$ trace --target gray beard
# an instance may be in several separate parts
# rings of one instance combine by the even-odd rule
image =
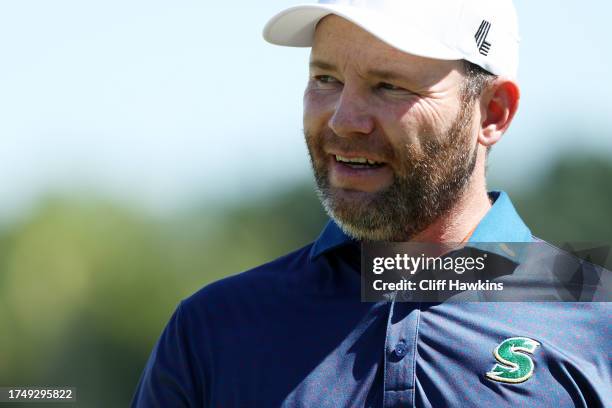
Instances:
[[[386,189],[377,193],[372,193],[368,199],[352,200],[338,196],[330,185],[328,171],[326,165],[318,166],[313,158],[312,146],[308,146],[319,197],[326,212],[346,234],[358,240],[371,241],[408,241],[450,210],[463,193],[470,180],[475,168],[477,157],[477,148],[471,145],[471,121],[474,105],[464,101],[459,114],[446,134],[441,139],[424,143],[424,155],[416,159],[407,154],[401,159],[405,165],[404,178],[394,174],[393,183]]]

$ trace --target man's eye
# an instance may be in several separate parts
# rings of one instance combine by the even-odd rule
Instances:
[[[387,90],[398,91],[404,91],[406,90],[402,88],[388,83],[384,83],[384,82],[379,84],[379,88]]]
[[[328,75],[319,75],[314,77],[318,82],[327,84],[332,83],[338,83],[339,81],[333,77]]]

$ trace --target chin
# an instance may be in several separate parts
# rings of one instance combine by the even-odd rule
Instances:
[[[332,187],[330,190],[331,200],[337,202],[341,205],[347,206],[348,205],[359,205],[364,203],[368,203],[374,201],[379,195],[382,191],[376,191],[372,192],[360,190],[351,189],[336,187]]]
[[[322,203],[324,208],[327,213],[346,234],[353,238],[358,240],[375,241],[387,241],[393,236],[393,232],[389,227],[389,220],[385,213],[381,215],[374,204],[379,193],[371,193],[359,191],[342,189],[331,189],[330,193],[324,196],[320,194]]]
[[[390,231],[389,228],[383,227],[376,228],[366,227],[358,223],[351,222],[354,220],[344,220],[336,217],[332,217],[336,223],[342,230],[345,234],[358,241],[396,241],[393,237],[393,231]]]

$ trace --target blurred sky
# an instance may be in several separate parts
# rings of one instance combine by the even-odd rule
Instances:
[[[301,131],[302,92],[306,81],[308,50],[270,46],[260,36],[264,24],[273,13],[296,2],[285,0],[214,2],[209,1],[103,0],[24,0],[0,2],[0,216],[12,216],[30,207],[49,191],[92,192],[139,204],[164,215],[198,200],[215,202],[228,197],[245,199],[310,174]],[[612,78],[611,26],[612,3],[601,0],[585,2],[565,0],[516,0],[522,36],[520,79],[523,95],[519,114],[504,140],[493,150],[490,169],[494,177],[509,185],[524,183],[538,174],[562,150],[592,149],[612,155]]]

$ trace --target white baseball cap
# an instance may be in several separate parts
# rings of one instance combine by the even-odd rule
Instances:
[[[325,15],[334,14],[350,21],[396,49],[414,55],[443,60],[467,60],[496,75],[516,77],[519,57],[519,41],[517,16],[512,0],[319,0],[318,4],[302,4],[283,10],[270,19],[263,30],[264,39],[273,44],[298,47],[308,47],[312,45],[316,25]]]

